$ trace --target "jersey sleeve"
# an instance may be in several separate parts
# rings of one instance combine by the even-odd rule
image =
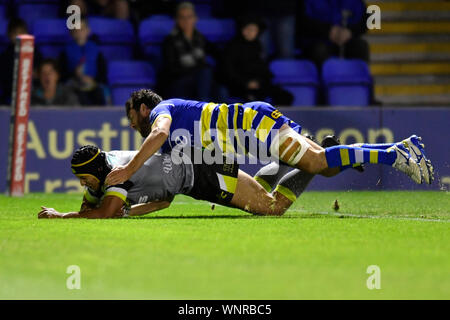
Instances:
[[[132,188],[133,184],[130,180],[118,185],[109,186],[106,186],[104,196],[114,196],[120,198],[124,203],[128,203],[127,199],[128,191]]]
[[[175,105],[169,101],[163,101],[155,107],[150,114],[150,124],[153,128],[153,126],[160,117],[166,117],[170,119],[172,119],[171,110],[171,108]]]

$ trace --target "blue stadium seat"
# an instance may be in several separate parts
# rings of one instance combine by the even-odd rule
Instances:
[[[108,61],[119,60],[127,60],[132,59],[135,41],[135,37],[133,27],[129,21],[109,18],[90,18],[88,21],[93,34],[98,38],[100,49]]]
[[[143,88],[150,88],[154,86],[156,81],[156,74],[152,65],[146,62],[138,61],[111,61],[108,66],[108,83],[112,90],[112,101],[113,105],[122,106],[130,96],[131,92]]]
[[[293,106],[314,106],[317,102],[317,94],[319,82],[319,78],[317,68],[312,62],[305,60],[283,59],[275,60],[270,64],[270,69],[274,76],[273,82],[280,85],[285,89],[291,92],[294,96]]]
[[[71,39],[69,31],[66,26],[66,19],[42,19],[36,21],[33,26],[36,44],[39,48],[39,50],[43,56],[43,57],[58,58],[59,54],[63,51],[64,47]]]
[[[219,45],[219,46],[223,45],[227,42],[234,36],[235,32],[235,23],[233,19],[222,19],[208,18],[206,19],[199,19],[196,27],[208,40]]]
[[[39,19],[58,18],[59,10],[59,4],[55,3],[26,3],[22,4],[19,4],[17,10],[19,17],[26,21],[27,24],[30,29],[30,32],[33,32],[32,28],[35,21]]]
[[[326,60],[322,67],[322,77],[326,92],[327,98],[327,103],[332,106],[367,106],[370,104],[371,88],[372,80],[368,66],[365,61],[357,59],[344,59],[333,58]]]
[[[174,26],[174,20],[170,16],[160,15],[155,15],[144,20],[143,20],[139,26],[139,41],[142,47],[142,50],[145,56],[156,66],[161,65],[162,56],[161,49],[161,45],[165,37],[170,33]]]

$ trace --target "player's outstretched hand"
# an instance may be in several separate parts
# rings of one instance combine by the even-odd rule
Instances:
[[[62,214],[58,212],[53,208],[49,208],[42,206],[41,205],[41,210],[38,214],[38,217],[39,219],[44,218],[61,218],[62,216]]]
[[[131,177],[131,174],[126,166],[119,166],[115,168],[107,175],[105,182],[106,185],[116,185],[122,183],[127,180]]]

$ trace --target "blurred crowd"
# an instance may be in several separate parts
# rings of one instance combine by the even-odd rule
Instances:
[[[33,85],[31,105],[87,106],[112,105],[111,94],[107,78],[108,62],[91,30],[89,22],[90,17],[106,17],[130,21],[137,32],[142,21],[154,15],[170,15],[175,20],[175,26],[162,42],[160,63],[151,62],[157,71],[157,83],[154,89],[161,93],[164,98],[180,97],[198,100],[223,102],[265,100],[277,105],[290,106],[293,102],[293,96],[290,91],[273,82],[273,75],[268,65],[275,59],[307,59],[313,62],[319,70],[324,61],[333,56],[344,58],[356,58],[369,62],[369,46],[361,37],[366,31],[366,4],[361,0],[342,0],[338,1],[320,0],[251,0],[243,1],[229,0],[181,2],[174,0],[72,0],[61,3],[60,18],[67,18],[66,9],[70,4],[80,6],[82,16],[80,29],[69,30],[71,38],[57,58],[44,57],[37,46],[35,51]],[[20,18],[11,9],[7,31],[11,43],[0,54],[0,105],[9,105],[11,100],[14,48],[14,40],[17,35],[29,33],[28,23]],[[204,13],[196,9],[208,4],[208,17],[235,19],[236,32],[232,39],[221,45],[209,41],[195,26]],[[133,50],[133,59],[141,61],[147,57],[138,44]],[[323,99],[319,98],[319,104],[323,103]]]

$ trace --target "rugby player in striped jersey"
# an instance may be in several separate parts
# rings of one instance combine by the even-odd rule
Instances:
[[[259,158],[262,150],[271,158],[283,165],[299,169],[312,176],[316,174],[330,177],[356,165],[367,163],[389,165],[406,174],[418,184],[425,182],[430,184],[433,179],[433,168],[424,153],[424,147],[419,137],[414,135],[400,143],[379,144],[339,145],[325,149],[309,139],[301,135],[301,126],[285,116],[269,103],[259,101],[242,104],[221,104],[179,99],[164,100],[152,90],[144,89],[132,93],[131,97],[126,103],[126,111],[132,128],[139,131],[145,140],[140,149],[126,165],[115,168],[106,179],[107,184],[117,184],[127,180],[139,169],[148,158],[161,148],[164,153],[183,145],[191,146],[205,150],[215,150],[216,154],[249,154]]]

